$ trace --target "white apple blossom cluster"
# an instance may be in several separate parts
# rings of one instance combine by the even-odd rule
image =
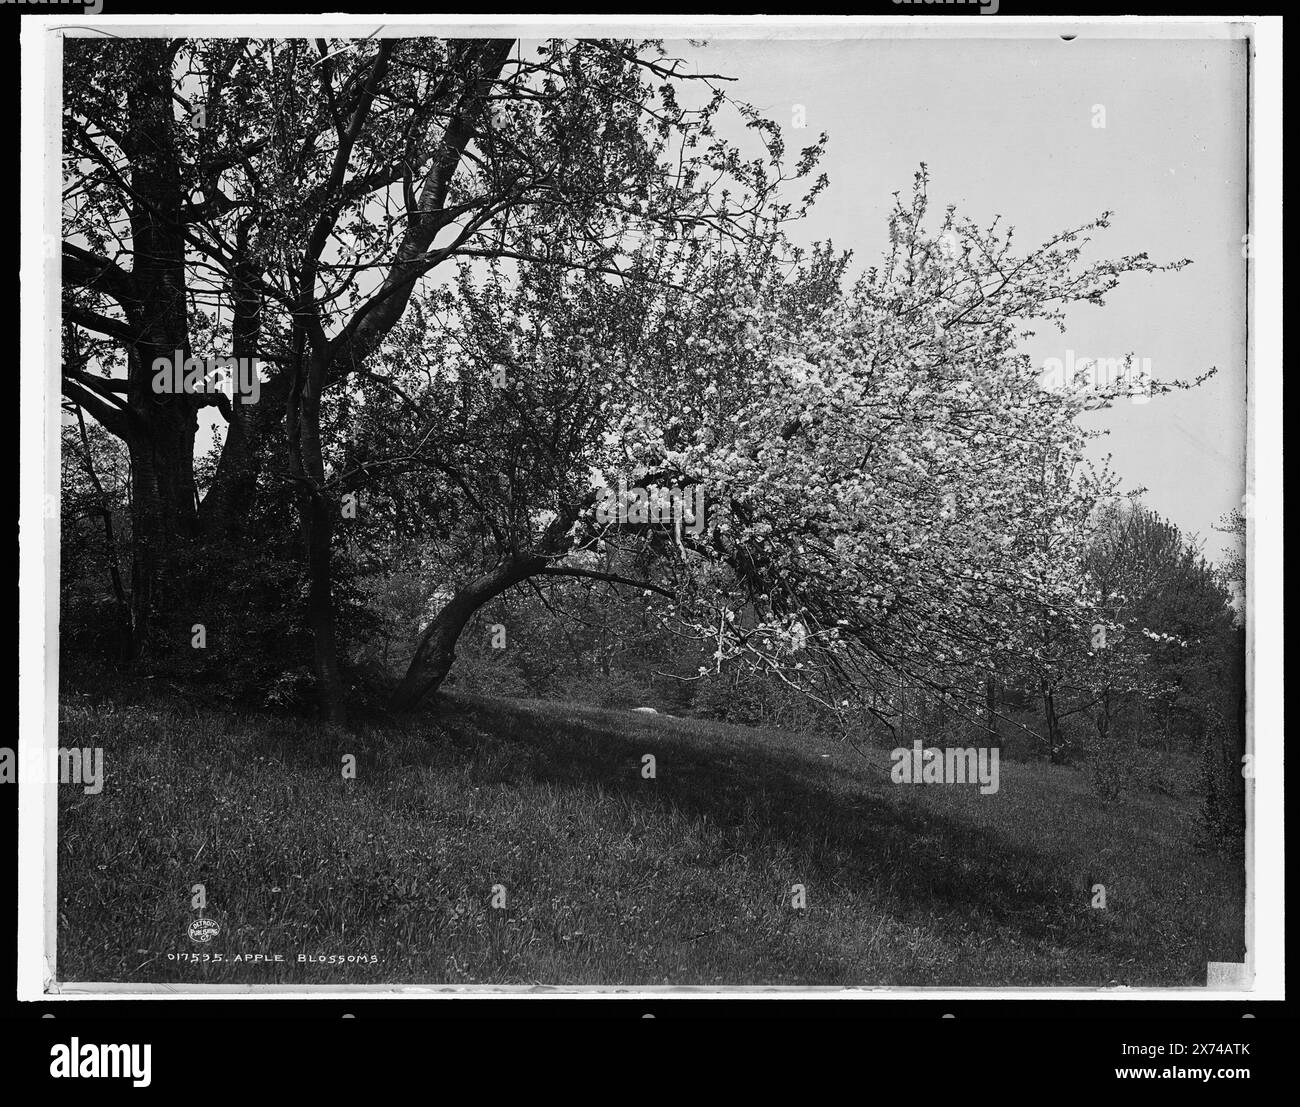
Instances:
[[[1098,400],[1096,391],[1048,390],[1020,344],[1034,320],[1062,327],[1064,308],[1075,301],[1099,304],[1124,272],[1162,270],[1142,256],[1088,264],[1082,253],[1102,219],[1023,254],[1013,253],[1011,228],[980,228],[948,211],[937,230],[927,233],[924,171],[908,203],[899,202],[891,220],[891,249],[883,264],[846,289],[816,283],[818,256],[791,278],[756,269],[724,290],[686,343],[666,343],[646,353],[672,357],[676,373],[663,377],[650,402],[627,402],[606,438],[607,458],[623,469],[676,473],[709,489],[709,522],[693,550],[716,570],[706,588],[699,578],[674,614],[684,632],[715,645],[708,670],[733,661],[765,668],[843,708],[850,702],[827,684],[873,702],[882,682],[902,677],[957,704],[974,703],[985,676],[1040,672],[1085,645],[1097,613],[1081,568],[1095,510],[1115,494],[1118,481],[1106,465],[1089,465],[1080,415]],[[821,294],[800,296],[801,280]]]

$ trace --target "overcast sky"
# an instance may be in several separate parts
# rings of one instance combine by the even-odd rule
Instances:
[[[983,226],[997,213],[1015,226],[1022,247],[1111,210],[1113,223],[1094,240],[1095,257],[1148,252],[1154,261],[1193,260],[1182,272],[1128,277],[1102,307],[1074,308],[1064,336],[1049,327],[1025,347],[1036,361],[1064,355],[1150,358],[1154,377],[1189,379],[1216,365],[1219,375],[1197,389],[1091,416],[1111,433],[1096,444],[1130,486],[1146,486],[1148,505],[1205,540],[1207,554],[1217,560],[1225,540],[1212,527],[1244,493],[1245,440],[1246,272],[1241,240],[1246,228],[1245,53],[1239,40],[1094,39],[1085,31],[1069,43],[1056,36],[1010,40],[843,39],[831,41],[713,39],[702,53],[680,43],[669,48],[737,80],[728,90],[788,127],[797,104],[806,113],[807,131],[789,130],[788,147],[795,151],[824,130],[831,138],[823,165],[831,184],[795,237],[807,242],[830,238],[865,268],[878,260],[887,245],[886,222],[894,191],[908,192],[920,162],[929,165],[931,210],[939,215],[949,201]],[[1105,128],[1093,127],[1096,104],[1105,108]]]

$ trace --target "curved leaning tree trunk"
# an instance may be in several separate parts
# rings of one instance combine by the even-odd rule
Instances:
[[[455,645],[468,622],[483,605],[513,586],[534,576],[563,577],[593,580],[653,592],[670,599],[676,598],[671,591],[652,582],[637,580],[614,573],[550,564],[554,556],[532,552],[509,555],[490,570],[456,591],[421,634],[417,648],[404,677],[390,699],[390,709],[397,712],[411,711],[440,688],[455,660]]]
[[[445,679],[454,661],[456,644],[466,625],[480,607],[515,584],[544,571],[547,558],[537,555],[511,557],[458,590],[424,630],[404,678],[393,694],[389,705],[395,712],[411,711],[430,694],[436,692]]]

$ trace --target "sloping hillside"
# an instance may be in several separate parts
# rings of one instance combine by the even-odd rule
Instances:
[[[1069,768],[1002,762],[999,791],[982,796],[975,786],[905,786],[890,782],[888,751],[689,720],[537,702],[456,700],[435,716],[327,736],[308,724],[261,716],[238,719],[174,704],[115,706],[72,697],[62,711],[60,745],[103,746],[107,782],[98,796],[60,788],[59,957],[61,979],[241,983],[412,982],[554,984],[1013,985],[1204,985],[1206,960],[1241,960],[1242,877],[1231,863],[1191,852],[1192,803],[1152,793],[1105,806],[1088,794],[1085,776]],[[222,931],[205,946],[187,938],[196,882]],[[356,757],[356,779],[342,778],[346,756]],[[1092,907],[1097,884],[1105,885],[1106,908]],[[655,758],[653,780],[643,773],[647,753]]]

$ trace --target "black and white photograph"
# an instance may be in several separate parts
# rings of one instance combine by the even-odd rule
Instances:
[[[1281,593],[1258,592],[1256,474],[1281,467],[1254,449],[1259,387],[1280,398],[1280,363],[1258,358],[1251,26],[1230,21],[1006,21],[971,18],[899,22],[479,17],[402,23],[352,18],[70,19],[45,35],[45,148],[29,151],[43,194],[42,278],[23,285],[41,313],[43,384],[21,400],[46,435],[33,449],[44,582],[24,671],[35,705],[5,772],[49,785],[30,864],[42,905],[33,954],[44,995],[423,989],[429,993],[622,992],[1171,995],[1257,989],[1257,894],[1276,836],[1256,819],[1256,780],[1281,774],[1281,710],[1261,727],[1259,682],[1258,615],[1276,620]]]

